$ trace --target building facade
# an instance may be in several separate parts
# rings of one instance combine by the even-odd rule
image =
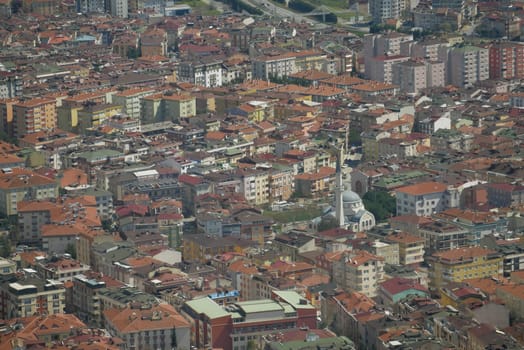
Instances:
[[[467,247],[463,248],[455,249],[434,253],[429,259],[431,268],[429,272],[430,283],[430,287],[437,289],[449,282],[460,282],[465,279],[471,278],[494,277],[501,276],[503,272],[503,258],[501,254],[493,250],[479,247]]]

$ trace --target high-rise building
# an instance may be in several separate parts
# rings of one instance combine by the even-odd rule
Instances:
[[[29,100],[16,102],[12,107],[13,119],[13,130],[14,136],[19,138],[25,135],[44,130],[49,130],[55,128],[57,125],[57,120],[56,103],[53,99],[38,98],[34,98]]]
[[[106,9],[104,0],[76,0],[75,4],[77,13],[104,13]]]
[[[128,16],[128,1],[126,0],[110,0],[110,14],[115,17],[127,18]]]
[[[393,83],[400,86],[401,91],[409,93],[417,94],[423,89],[434,86],[444,86],[445,82],[445,66],[443,62],[406,61],[393,65]]]
[[[446,62],[447,72],[447,82],[458,87],[469,87],[480,81],[487,80],[489,77],[489,50],[486,48],[467,45],[451,48],[442,48],[439,54],[440,58]]]
[[[409,61],[410,58],[405,56],[377,56],[372,58],[366,62],[366,76],[370,79],[387,83],[392,85],[393,81],[393,67],[398,64]]]
[[[0,98],[12,98],[22,95],[22,79],[14,73],[3,71],[0,70]]]
[[[433,254],[429,259],[431,261],[429,274],[430,280],[430,287],[439,288],[445,284],[451,282],[460,282],[466,279],[488,277],[496,277],[503,274],[503,258],[501,254],[495,251],[479,247],[468,247],[441,251]]]
[[[408,56],[401,51],[401,44],[408,42],[413,42],[413,36],[410,34],[405,34],[396,32],[392,32],[387,34],[372,34],[364,36],[364,53],[365,57],[371,57],[387,55],[391,56],[400,55]]]
[[[490,45],[489,50],[489,79],[520,79],[524,78],[524,44],[515,42],[498,42]]]
[[[373,23],[381,23],[385,20],[390,19],[398,19],[401,15],[402,11],[406,8],[406,4],[405,0],[369,0],[369,11],[372,17]]]
[[[5,319],[33,316],[34,315],[47,315],[60,314],[64,312],[65,302],[65,289],[62,282],[31,277],[27,277],[16,281],[7,281],[0,285],[0,298],[2,301],[0,304],[0,316]]]

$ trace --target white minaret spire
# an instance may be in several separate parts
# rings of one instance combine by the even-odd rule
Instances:
[[[344,191],[344,187],[342,175],[342,165],[344,161],[344,144],[337,150],[336,171],[336,217],[339,227],[345,227],[345,221],[344,210],[343,206],[342,195]]]

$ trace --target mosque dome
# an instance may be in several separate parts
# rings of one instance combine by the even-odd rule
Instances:
[[[342,201],[346,203],[362,202],[360,197],[357,193],[350,190],[349,190],[342,192]]]

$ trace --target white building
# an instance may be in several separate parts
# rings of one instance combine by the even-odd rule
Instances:
[[[177,78],[178,80],[192,83],[196,85],[208,87],[219,87],[223,85],[223,73],[222,60],[210,59],[198,61],[199,62],[191,61],[181,62],[177,68]]]
[[[413,214],[419,216],[430,216],[435,213],[442,211],[452,206],[449,204],[455,204],[455,201],[451,202],[450,197],[451,195],[455,196],[455,193],[450,194],[448,191],[448,186],[444,184],[436,182],[424,182],[416,184],[402,187],[396,189],[396,199],[397,215],[402,215]]]
[[[169,304],[160,304],[156,305],[144,305],[135,308],[129,307],[122,309],[115,308],[104,310],[104,317],[107,328],[112,335],[122,339],[129,350],[153,349],[170,350],[181,350],[190,349],[190,341],[191,335],[189,323]],[[175,331],[175,335],[171,334]]]
[[[140,119],[141,107],[141,99],[146,96],[152,95],[156,90],[151,89],[136,88],[122,91],[112,96],[112,100],[114,104],[121,105],[123,114],[135,119]]]
[[[110,3],[110,11],[112,16],[116,17],[127,18],[128,16],[128,1],[126,0],[111,0]]]
[[[333,276],[335,276],[335,282],[343,288],[350,289],[363,293],[369,297],[373,297],[377,295],[378,283],[382,281],[384,277],[384,258],[375,255],[366,251],[356,250],[343,253],[343,257],[339,260],[333,263]]]
[[[397,19],[401,17],[402,12],[406,7],[406,2],[403,0],[369,0],[369,11],[372,17],[373,23],[381,23],[388,19]]]
[[[255,57],[252,62],[253,72],[253,77],[258,79],[262,79],[266,80],[273,76],[274,77],[284,77],[293,74],[297,72],[296,61],[296,57],[288,54],[283,55],[273,56],[266,56],[257,58]]]
[[[385,55],[369,58],[366,62],[366,68],[365,66],[366,75],[369,79],[384,82],[389,84],[393,84],[393,67],[398,64],[409,61],[410,59],[409,57],[397,55],[394,56]]]
[[[451,84],[460,87],[469,87],[480,81],[489,79],[489,50],[490,49],[467,45],[453,48],[442,48],[440,54],[440,59],[446,62],[447,72],[447,81]]]

